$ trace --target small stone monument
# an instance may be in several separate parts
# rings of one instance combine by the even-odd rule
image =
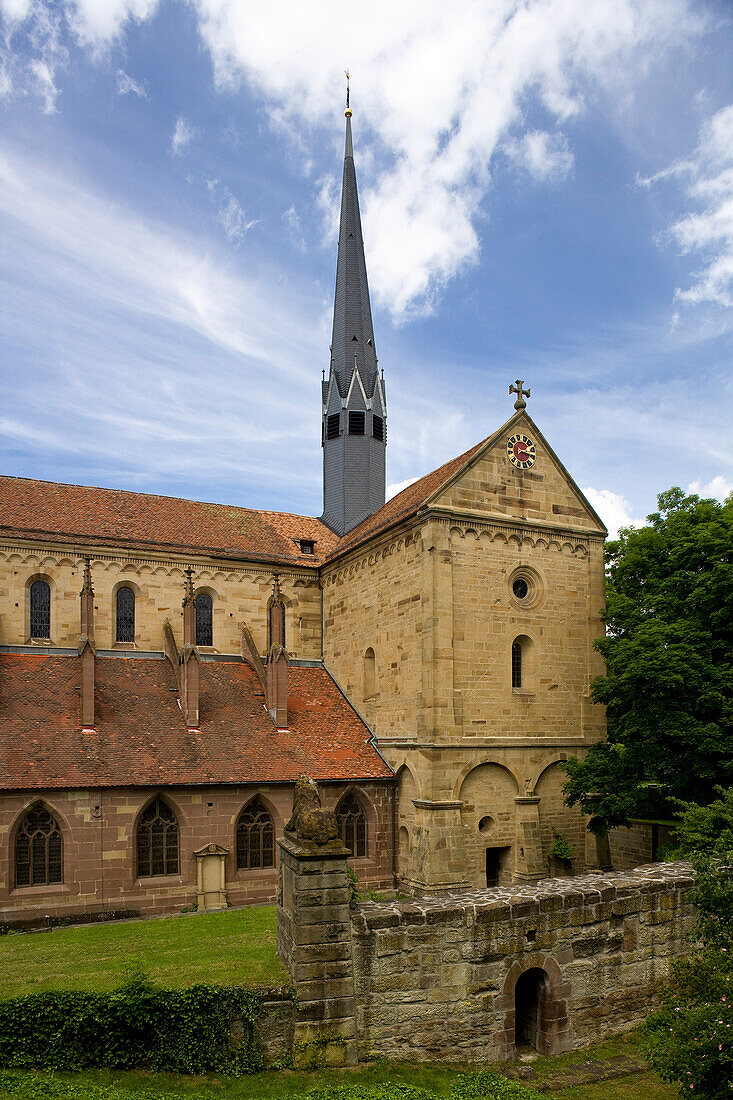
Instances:
[[[358,1061],[347,860],[351,853],[341,842],[334,813],[323,809],[316,781],[302,774],[295,785],[293,812],[283,837],[278,840],[280,859],[277,917],[277,951],[290,973],[297,993],[294,1022],[293,1060],[296,1067],[354,1065]]]

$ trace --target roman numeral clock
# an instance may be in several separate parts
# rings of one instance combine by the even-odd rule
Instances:
[[[510,461],[517,469],[524,470],[530,469],[534,464],[536,456],[535,446],[530,438],[522,434],[516,434],[509,438],[507,445],[507,455]]]
[[[517,433],[509,438],[507,445],[507,455],[511,463],[519,470],[526,470],[532,467],[536,458],[536,453],[534,444],[530,438],[523,434]],[[520,411],[526,408],[525,398],[530,396],[530,388],[525,390],[523,380],[516,380],[514,385],[509,386],[509,395],[516,394],[517,398],[514,404],[515,411]]]

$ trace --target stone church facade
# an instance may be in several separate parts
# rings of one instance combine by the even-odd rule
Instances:
[[[289,817],[294,782],[302,772],[318,779],[325,808],[334,809],[362,885],[428,895],[459,887],[526,882],[595,865],[596,856],[581,816],[563,805],[561,762],[604,736],[604,713],[589,701],[589,681],[603,669],[592,642],[602,633],[604,526],[525,409],[528,392],[517,382],[514,415],[479,444],[385,502],[387,407],[384,379],[376,358],[355,174],[349,110],[347,131],[330,369],[322,385],[324,513],[321,519],[120,491],[0,476],[0,924],[84,914],[150,913],[272,899],[277,891],[278,839]],[[551,854],[559,836],[572,850],[572,868]]]

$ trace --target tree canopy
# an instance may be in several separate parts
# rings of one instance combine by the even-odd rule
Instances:
[[[592,747],[582,762],[574,758],[567,762],[566,799],[592,816],[592,826],[598,833],[635,817],[668,816],[677,799],[704,804],[714,799],[716,785],[733,786],[733,657],[733,497],[723,504],[672,488],[658,496],[658,511],[648,517],[649,527],[623,529],[618,540],[607,544],[607,635],[595,643],[606,660],[607,674],[594,680],[591,689],[594,701],[607,706],[608,739]]]

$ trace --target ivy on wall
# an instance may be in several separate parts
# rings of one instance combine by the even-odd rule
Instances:
[[[160,989],[144,978],[135,978],[110,993],[92,993],[76,991],[46,992],[0,1001],[0,1066],[18,1068],[38,1067],[62,1070],[76,1070],[91,1066],[124,1069],[140,1067],[194,1074],[213,1071],[234,1074],[254,1072],[264,1065],[253,1024],[262,1007],[261,993],[240,987],[196,985],[180,990]]]

